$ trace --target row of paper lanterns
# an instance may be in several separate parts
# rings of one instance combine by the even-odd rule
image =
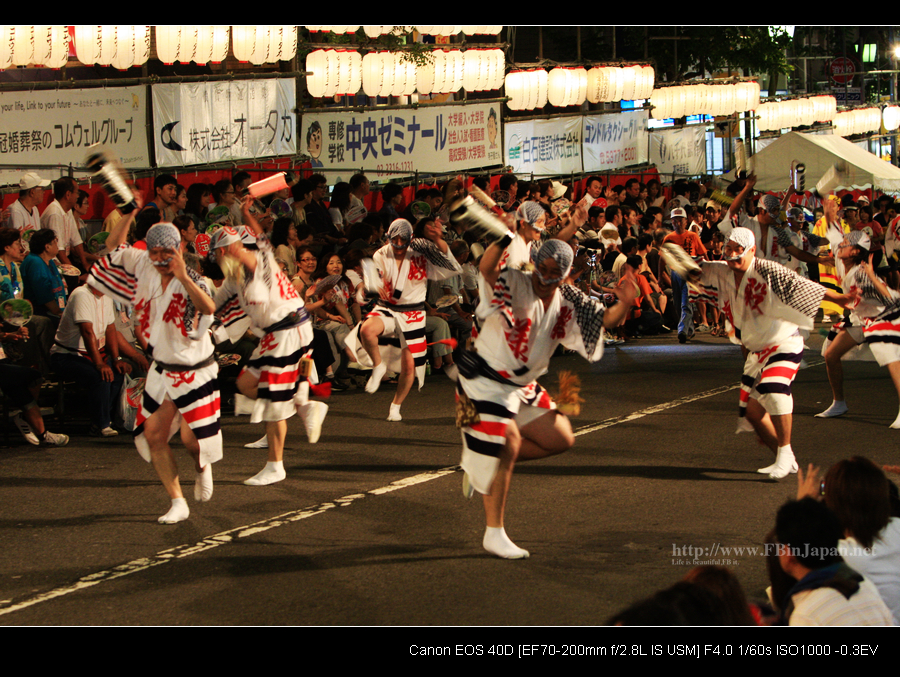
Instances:
[[[548,72],[543,69],[522,70],[509,73],[505,81],[506,94],[511,99],[506,103],[511,110],[529,110],[542,107],[548,103],[557,107],[566,107],[580,105],[586,101],[596,103],[650,98],[656,76],[652,67],[636,65],[625,67],[596,67],[589,70],[582,68],[556,68]]]
[[[23,66],[37,64],[52,68],[63,68],[68,60],[68,27],[63,25],[42,25],[38,26],[16,25],[0,25],[0,70],[13,66]]]
[[[741,111],[754,110],[759,106],[760,90],[757,82],[742,82],[738,83],[682,85],[662,88],[654,90],[651,97],[653,119],[666,119],[697,115],[726,116]]]
[[[297,25],[157,25],[75,25],[73,30],[76,54],[82,63],[116,67],[122,69],[143,65],[150,58],[151,28],[155,28],[157,55],[166,64],[194,62],[198,64],[219,63],[226,59],[230,42],[237,60],[258,65],[294,59],[297,47]],[[22,25],[0,25],[0,68],[36,64],[59,69],[67,64],[69,50],[69,26],[59,25],[26,26]],[[403,29],[415,28],[425,34],[448,35],[464,32],[469,35],[498,33],[503,26],[410,26]],[[392,32],[394,26],[365,26],[368,35],[373,37]],[[360,26],[310,26],[309,30],[325,30],[355,32]]]
[[[468,35],[496,35],[502,30],[503,26],[400,26],[402,32],[410,32],[414,29],[421,34],[443,36],[447,37],[461,33]],[[356,33],[361,26],[349,26],[305,26],[310,32],[329,32],[337,34],[347,34]],[[362,26],[367,36],[373,39],[392,33],[399,27],[394,26]]]
[[[417,91],[422,94],[455,92],[463,88],[469,91],[487,91],[499,89],[504,83],[505,55],[501,49],[474,49],[463,51],[458,50],[433,50],[431,62],[418,65],[403,58],[403,52],[371,52],[362,57],[354,50],[317,50],[309,54],[306,62],[308,90],[311,96],[319,98],[345,94],[356,94],[361,87],[367,96],[407,96]]]
[[[809,126],[817,122],[822,122],[834,119],[837,114],[836,99],[832,96],[823,95],[818,96],[775,102],[768,102],[758,106],[757,113],[759,118],[757,124],[760,131],[768,131],[797,126]]]
[[[878,108],[865,108],[840,113],[835,116],[833,120],[834,133],[841,136],[848,136],[876,131],[880,130],[882,122],[882,111]]]

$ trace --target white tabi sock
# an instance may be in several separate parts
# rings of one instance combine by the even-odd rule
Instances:
[[[775,463],[770,467],[768,475],[772,479],[781,479],[792,473],[796,473],[798,468],[791,446],[792,445],[786,445],[782,447],[778,447],[776,459]]]
[[[286,478],[286,474],[282,461],[277,462],[267,462],[266,466],[256,475],[244,481],[244,485],[255,486],[263,486],[279,482]]]
[[[169,511],[164,515],[158,518],[159,524],[173,524],[188,519],[190,513],[187,501],[183,498],[172,498],[172,505]]]
[[[890,428],[895,429],[900,429],[900,413],[898,413],[898,416],[890,426]]]
[[[483,547],[490,553],[504,559],[524,559],[530,556],[529,552],[516,546],[508,537],[503,527],[497,528],[487,527],[483,539]]]
[[[385,362],[373,367],[369,380],[367,382],[365,389],[367,393],[373,394],[377,392],[380,386],[382,380],[387,370],[387,366]]]
[[[400,412],[401,405],[392,403],[390,406],[390,412],[387,420],[393,422],[397,422],[402,421],[402,418]]]
[[[195,500],[199,502],[206,502],[210,500],[213,494],[212,464],[208,464],[196,477],[194,491]]]
[[[837,401],[835,400],[828,409],[816,415],[819,418],[828,418],[841,416],[849,410],[845,401]]]

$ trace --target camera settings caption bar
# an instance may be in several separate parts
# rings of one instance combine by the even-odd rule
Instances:
[[[769,643],[649,644],[606,643],[599,644],[497,644],[409,645],[410,656],[527,658],[538,657],[658,657],[662,656],[690,658],[727,657],[813,656],[875,656],[879,648],[878,644],[834,644],[812,643],[807,644]]]

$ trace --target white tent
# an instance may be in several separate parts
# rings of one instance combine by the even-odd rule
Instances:
[[[807,134],[790,131],[754,155],[749,163],[758,177],[756,189],[764,191],[784,191],[789,187],[791,162],[796,160],[806,165],[806,189],[811,190],[828,169],[838,162],[846,162],[849,177],[848,184],[838,189],[864,189],[872,186],[884,192],[900,193],[900,169],[839,136]]]

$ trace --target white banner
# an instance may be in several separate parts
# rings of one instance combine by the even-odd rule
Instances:
[[[413,109],[358,112],[306,113],[302,119],[302,151],[310,156],[314,168],[353,170],[362,170],[371,177],[385,179],[407,177],[416,171],[441,173],[501,165],[502,159],[499,138],[498,106],[494,105],[472,104],[464,106],[443,106]]]
[[[182,84],[161,84],[152,86],[153,106],[153,130],[157,166],[181,166],[296,154],[297,150],[295,82],[289,78]]]
[[[515,174],[533,174],[537,177],[558,176],[582,171],[581,117],[566,117],[550,120],[538,120],[505,124],[504,130],[506,162]]]
[[[24,167],[39,165],[83,165],[87,147],[99,143],[111,149],[126,167],[145,168],[150,166],[145,123],[146,87],[139,86],[24,92],[0,92],[0,164]],[[15,177],[3,183],[18,182],[21,172],[3,172]]]
[[[632,165],[648,163],[649,157],[648,121],[649,112],[642,110],[611,114],[587,116],[583,118],[583,134],[584,172],[593,172],[616,169]]]
[[[665,129],[655,130],[651,135],[651,162],[655,164],[660,174],[674,174],[691,176],[707,174],[706,157],[706,129],[702,126],[680,129]]]

